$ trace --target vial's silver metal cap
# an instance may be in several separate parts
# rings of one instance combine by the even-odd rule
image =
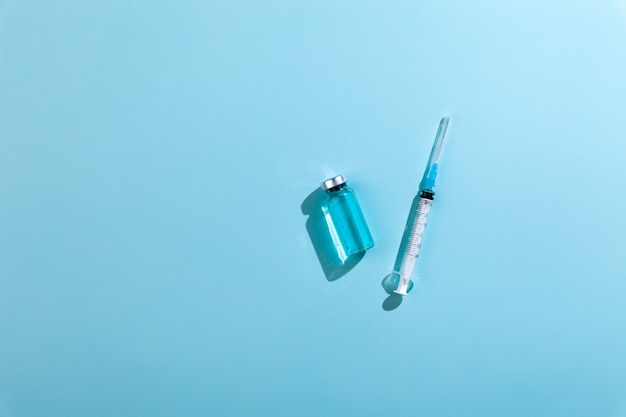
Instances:
[[[338,175],[334,177],[324,181],[322,184],[322,189],[324,190],[328,190],[332,188],[346,183],[348,178],[344,175]]]

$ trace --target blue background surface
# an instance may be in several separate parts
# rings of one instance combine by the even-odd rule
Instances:
[[[141,416],[626,416],[626,235],[624,184],[626,176],[626,1],[282,1],[4,1],[0,1],[0,417]],[[322,180],[339,172],[349,175],[377,244],[352,271],[334,282],[327,282],[306,229],[300,205]],[[441,115],[453,116],[434,206],[417,269],[422,278],[397,310],[384,311],[381,279],[390,271]]]

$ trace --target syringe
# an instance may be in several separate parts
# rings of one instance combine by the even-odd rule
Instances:
[[[400,270],[392,273],[400,276],[398,285],[394,292],[401,295],[407,295],[407,292],[421,245],[421,243],[427,222],[427,218],[433,202],[435,182],[438,171],[441,154],[449,121],[448,116],[441,119],[434,143],[431,151],[430,158],[420,185],[419,198],[416,215],[414,220],[406,249],[402,259]]]

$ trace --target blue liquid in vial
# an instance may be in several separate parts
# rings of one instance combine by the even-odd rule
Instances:
[[[336,249],[339,260],[343,263],[353,255],[364,251],[374,246],[374,242],[354,192],[351,188],[347,187],[345,183],[327,190],[329,196],[327,202],[322,208],[332,241]]]

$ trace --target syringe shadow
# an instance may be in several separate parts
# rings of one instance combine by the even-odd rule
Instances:
[[[365,251],[353,255],[344,261],[340,259],[336,248],[332,240],[322,209],[323,204],[327,201],[327,195],[321,188],[317,188],[305,198],[301,205],[301,210],[304,215],[308,217],[306,223],[306,228],[325,276],[328,281],[335,281],[347,273],[359,263],[365,254]]]
[[[399,271],[401,266],[404,254],[408,245],[412,226],[417,215],[417,210],[420,199],[419,192],[413,200],[406,222],[404,231],[393,267],[393,271]],[[391,311],[399,307],[402,302],[403,296],[393,292],[397,288],[399,280],[399,275],[397,274],[391,273],[384,277],[381,283],[382,287],[389,296],[384,301],[382,305],[383,310],[387,311]],[[414,285],[412,279],[409,284],[408,291],[411,291]]]
[[[394,310],[399,307],[403,300],[403,296],[398,294],[393,293],[388,296],[383,302],[382,306],[383,310],[387,311],[391,311]]]

